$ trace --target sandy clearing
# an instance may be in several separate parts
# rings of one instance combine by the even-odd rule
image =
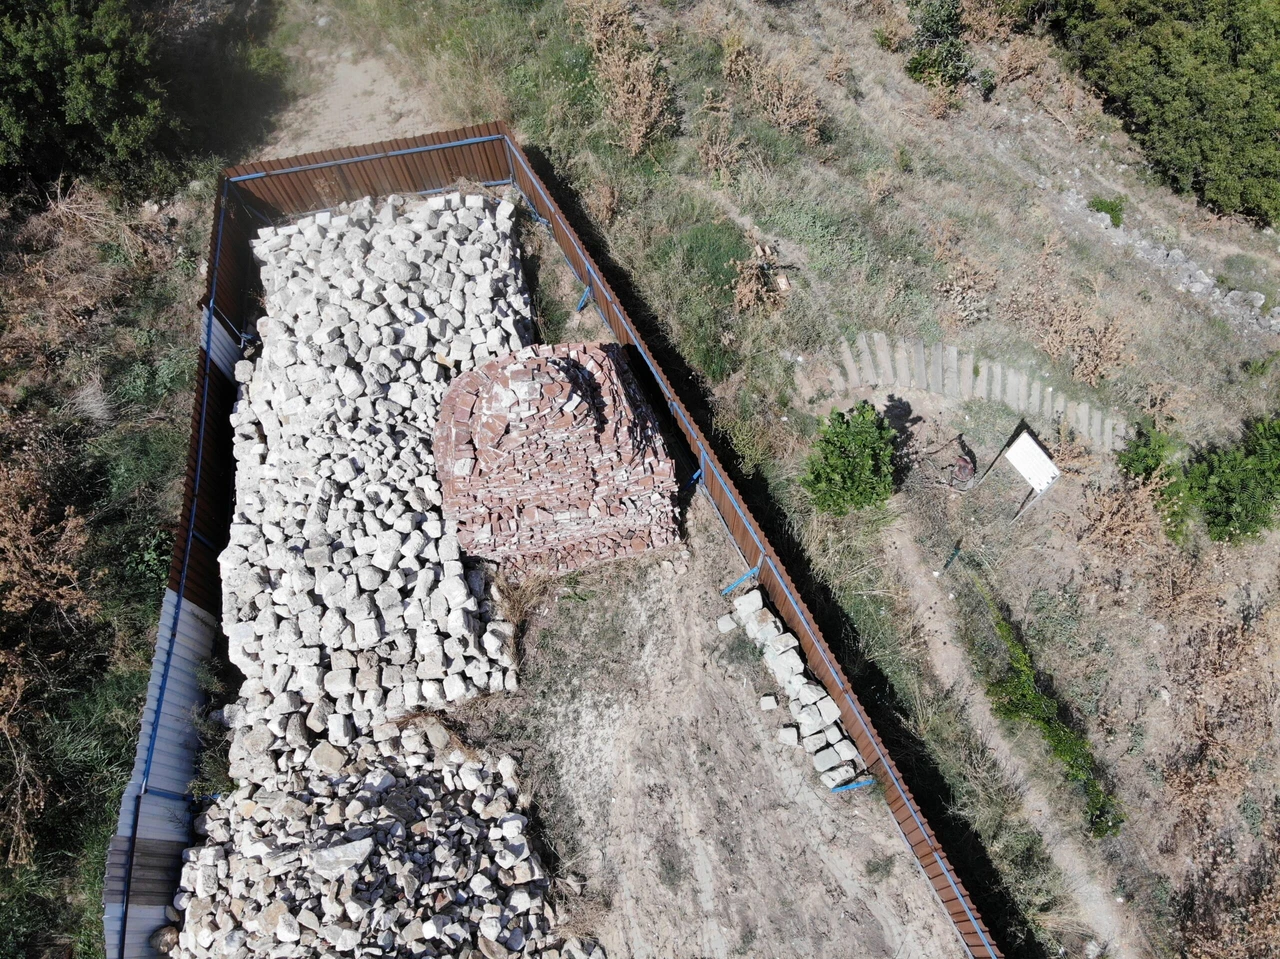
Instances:
[[[445,124],[436,121],[431,110],[430,96],[426,88],[396,77],[382,59],[358,56],[351,48],[324,52],[308,51],[303,55],[309,67],[308,92],[294,103],[280,116],[276,130],[254,158],[264,159],[412,136],[444,128]]]

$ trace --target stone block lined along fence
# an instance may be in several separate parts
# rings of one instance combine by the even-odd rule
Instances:
[[[838,397],[849,398],[852,391],[862,389],[891,388],[929,392],[962,402],[973,398],[1003,404],[1035,424],[1067,423],[1081,442],[1103,453],[1123,447],[1128,424],[1112,411],[1106,411],[1086,401],[1071,400],[1034,373],[992,361],[941,343],[928,344],[919,337],[891,338],[881,331],[859,333],[852,345],[842,338],[839,359],[826,373],[826,383],[820,374],[802,388],[801,395],[806,401],[818,399],[825,387]]]

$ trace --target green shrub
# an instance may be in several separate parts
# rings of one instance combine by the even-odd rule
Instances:
[[[893,492],[893,462],[896,445],[896,435],[893,429],[869,402],[861,401],[848,415],[836,410],[819,429],[814,451],[808,459],[806,473],[799,482],[813,497],[815,505],[820,511],[843,516],[850,510],[882,504]]]
[[[996,634],[1006,661],[1000,672],[988,678],[987,691],[995,711],[1002,718],[1027,722],[1038,728],[1051,752],[1063,766],[1067,779],[1081,786],[1085,794],[1086,814],[1091,834],[1097,839],[1117,833],[1125,818],[1118,801],[1099,781],[1096,762],[1086,737],[1069,726],[1061,719],[1059,703],[1042,690],[1029,650],[1011,623],[1006,619],[989,594],[979,587],[986,596]]]
[[[956,87],[970,79],[973,62],[962,37],[963,29],[960,0],[913,0],[910,4],[910,17],[917,30],[908,42],[913,52],[906,63],[906,71],[914,80],[933,86]]]
[[[150,36],[134,23],[125,0],[49,0],[39,4],[23,0],[0,0],[0,169],[12,184],[30,175],[43,181],[61,171],[123,174],[138,168],[140,156],[149,153],[166,124],[161,99],[161,87],[152,68]]]
[[[1215,541],[1233,541],[1255,537],[1274,525],[1280,501],[1280,417],[1260,419],[1249,425],[1241,442],[1233,446],[1205,450],[1191,460],[1184,468],[1168,472],[1169,483],[1161,492],[1158,504],[1171,538],[1182,540],[1197,517],[1203,520],[1209,536]],[[1120,466],[1132,475],[1150,477],[1167,459],[1171,445],[1168,437],[1153,431],[1139,433],[1138,439],[1120,455]]]
[[[984,101],[989,101],[997,88],[996,74],[992,68],[985,68],[977,75],[977,85]]]
[[[1280,501],[1280,417],[1257,421],[1249,427],[1241,444],[1225,449],[1208,451],[1191,464],[1187,472],[1186,483],[1194,504],[1203,516],[1209,533],[1214,540],[1229,541],[1256,536],[1273,525],[1277,506]]]
[[[1046,12],[1049,21],[1090,82],[1100,88],[1155,167],[1178,190],[1196,193],[1208,204],[1226,213],[1240,212],[1273,222],[1280,216],[1280,112],[1280,6],[1272,0],[1239,0],[1231,3],[1189,0],[1157,5],[1143,0],[1050,0],[1034,9]]]
[[[1088,209],[1106,214],[1110,219],[1112,226],[1117,228],[1122,225],[1125,206],[1128,198],[1122,195],[1109,200],[1099,196],[1092,197],[1088,203]]]
[[[1136,435],[1117,456],[1117,461],[1122,471],[1131,476],[1145,481],[1151,479],[1160,468],[1166,464],[1176,447],[1172,437],[1148,423],[1138,426]]]

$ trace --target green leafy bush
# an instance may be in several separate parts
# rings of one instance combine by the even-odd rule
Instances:
[[[985,68],[977,75],[977,85],[984,101],[989,101],[997,88],[997,81],[995,71],[990,68]]]
[[[1176,448],[1173,438],[1148,423],[1139,426],[1135,436],[1117,456],[1117,461],[1122,471],[1133,477],[1149,481],[1161,467],[1165,465]]]
[[[1197,193],[1205,202],[1226,213],[1242,213],[1272,221],[1280,219],[1280,114],[1280,8],[1273,0],[1179,0],[1157,4],[1142,0],[1052,0],[1033,9],[1043,12],[1090,82],[1098,86],[1145,150],[1154,167],[1178,190]]]
[[[1280,418],[1259,419],[1248,426],[1242,441],[1234,446],[1204,450],[1182,468],[1165,468],[1174,447],[1171,438],[1155,429],[1140,429],[1137,437],[1117,458],[1123,471],[1148,480],[1164,467],[1168,482],[1157,500],[1171,538],[1183,540],[1197,517],[1202,519],[1212,540],[1231,541],[1253,537],[1274,525],[1280,501]]]
[[[1099,778],[1096,761],[1085,736],[1073,729],[1061,719],[1059,702],[1042,690],[1029,650],[1013,626],[1004,616],[991,597],[980,587],[986,596],[996,633],[1006,659],[1003,670],[988,679],[987,690],[996,713],[1003,718],[1028,722],[1038,728],[1053,755],[1063,766],[1067,779],[1081,786],[1085,794],[1086,814],[1091,834],[1096,838],[1117,834],[1125,818],[1118,800],[1105,788]]]
[[[1248,428],[1241,444],[1225,449],[1208,451],[1189,465],[1186,476],[1186,485],[1194,504],[1203,516],[1211,539],[1229,541],[1256,536],[1274,524],[1277,506],[1280,502],[1280,417],[1256,421]]]
[[[869,402],[862,401],[847,415],[837,410],[819,427],[814,452],[808,457],[806,474],[800,479],[800,485],[812,495],[816,507],[822,512],[844,515],[850,510],[884,503],[893,491],[893,461],[896,445],[896,435],[893,429]]]
[[[124,0],[48,0],[39,4],[22,0],[0,0],[0,169],[13,182],[29,175],[43,180],[62,170],[124,173],[151,149],[165,124],[160,85],[153,70],[149,35],[135,24]]]
[[[1123,222],[1123,216],[1127,200],[1125,196],[1121,195],[1110,200],[1099,196],[1092,197],[1088,203],[1088,208],[1096,212],[1107,214],[1113,227],[1120,227]]]
[[[970,80],[973,62],[962,37],[963,27],[960,0],[914,0],[910,5],[910,16],[917,30],[908,43],[913,51],[906,64],[906,71],[914,80],[933,86],[955,87]]]

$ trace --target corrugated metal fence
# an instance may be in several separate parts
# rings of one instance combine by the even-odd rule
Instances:
[[[183,523],[177,538],[165,618],[162,622],[147,717],[171,714],[164,700],[173,686],[169,665],[185,646],[183,604],[213,622],[220,605],[216,555],[226,541],[232,463],[227,415],[235,395],[229,367],[239,355],[258,285],[248,240],[257,227],[366,196],[423,194],[452,188],[460,179],[489,186],[514,184],[548,227],[618,341],[636,349],[700,467],[703,486],[743,555],[758,568],[759,583],[800,642],[810,668],[839,705],[844,725],[882,784],[893,817],[972,957],[992,959],[1001,955],[852,689],[783,563],[654,356],[505,124],[492,123],[446,132],[229,168],[220,180],[210,258],[209,289],[205,299],[206,333],[197,392]],[[165,800],[148,782],[156,770],[157,724],[145,718],[135,775],[124,805],[134,804],[131,831],[127,807],[121,811],[121,829],[112,848],[107,895],[108,954],[124,959],[143,954],[135,945],[156,922],[135,933],[132,920],[113,924],[111,916],[153,906],[166,847],[145,844],[168,841],[140,831],[149,799]],[[191,752],[175,745],[166,761],[174,770],[190,764]],[[142,851],[151,857],[144,875]],[[136,896],[144,888],[149,900]]]

